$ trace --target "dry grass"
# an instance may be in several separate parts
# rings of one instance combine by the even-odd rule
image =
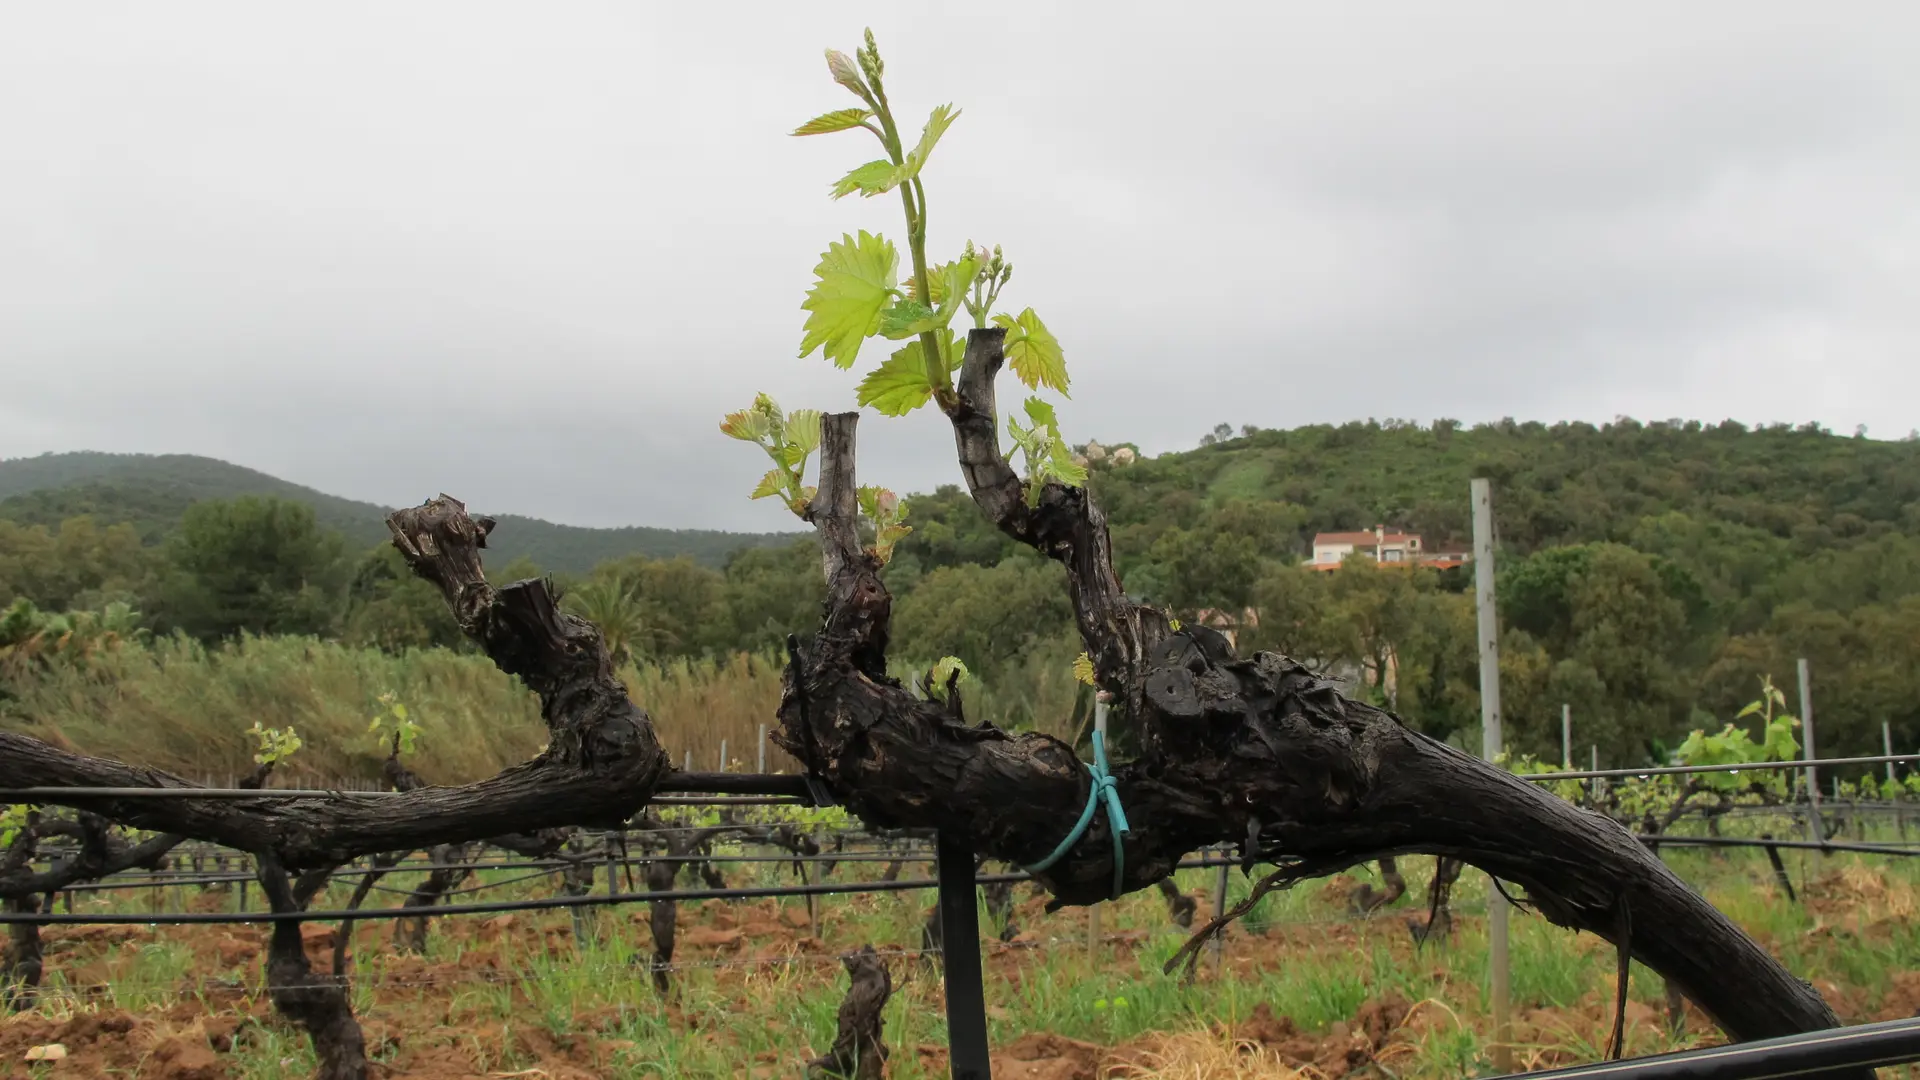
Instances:
[[[433,782],[456,783],[480,779],[538,752],[545,735],[533,694],[478,654],[437,649],[391,654],[307,638],[248,638],[212,647],[185,640],[165,640],[106,653],[83,668],[64,667],[8,687],[0,696],[0,728],[32,734],[70,748],[159,767],[194,779],[224,783],[252,768],[251,724],[298,729],[306,745],[282,775],[285,783],[374,783],[384,752],[365,731],[383,693],[394,693],[424,728],[416,770]],[[775,725],[784,658],[769,652],[629,665],[619,675],[637,702],[647,709],[674,763],[704,771],[719,768],[723,743],[731,771],[756,769],[760,731]],[[1071,657],[1048,652],[998,676],[991,686],[970,678],[965,687],[969,716],[1073,738],[1077,685],[1071,676]],[[798,772],[798,764],[768,739],[767,770]],[[917,669],[902,663],[903,677]]]

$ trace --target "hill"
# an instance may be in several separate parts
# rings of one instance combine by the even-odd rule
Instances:
[[[323,527],[339,531],[354,547],[370,547],[388,538],[384,518],[390,508],[331,495],[241,466],[197,455],[144,455],[74,452],[0,461],[0,519],[50,526],[84,513],[103,523],[131,523],[148,543],[156,542],[177,524],[186,507],[197,501],[246,495],[273,496],[308,504]],[[735,533],[712,530],[674,530],[645,527],[585,528],[512,515],[496,515],[505,527],[499,532],[498,557],[504,562],[523,556],[550,571],[579,574],[606,560],[637,554],[659,559],[685,555],[706,566],[720,566],[735,549],[786,544],[792,535]]]
[[[1466,547],[1470,536],[1469,480],[1490,477],[1500,547],[1511,556],[1569,544],[1615,542],[1651,549],[1694,563],[1745,540],[1798,558],[1893,533],[1920,537],[1920,440],[1883,441],[1837,436],[1811,425],[1749,428],[1736,423],[1621,421],[1605,425],[1501,421],[1467,428],[1449,420],[1427,425],[1374,421],[1223,433],[1195,450],[1167,453],[1124,466],[1097,462],[1090,484],[1113,529],[1116,560],[1124,567],[1141,562],[1170,533],[1245,526],[1254,511],[1264,556],[1305,558],[1314,533],[1399,525],[1424,536],[1429,550]],[[922,569],[968,562],[995,562],[1013,550],[955,488],[915,498],[910,521],[921,528],[898,549]],[[1667,534],[1680,527],[1697,532],[1697,540]]]

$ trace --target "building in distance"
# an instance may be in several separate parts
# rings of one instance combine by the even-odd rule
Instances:
[[[1323,571],[1337,570],[1348,556],[1358,554],[1385,565],[1415,565],[1435,569],[1445,569],[1465,565],[1472,558],[1469,552],[1434,552],[1426,550],[1420,536],[1377,524],[1372,531],[1318,533],[1313,539],[1313,554],[1306,564],[1309,569]]]

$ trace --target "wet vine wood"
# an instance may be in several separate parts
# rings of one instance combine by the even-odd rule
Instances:
[[[1060,564],[1097,681],[1129,715],[1144,750],[1113,772],[1133,830],[1124,837],[1123,893],[1155,884],[1187,853],[1211,843],[1237,843],[1247,864],[1275,863],[1269,886],[1329,874],[1365,861],[1413,853],[1456,857],[1524,890],[1529,906],[1558,925],[1594,932],[1671,980],[1736,1040],[1763,1038],[1837,1026],[1829,1006],[1650,854],[1618,824],[1406,727],[1388,712],[1348,699],[1299,663],[1273,652],[1239,658],[1221,634],[1198,626],[1175,631],[1166,614],[1127,599],[1112,568],[1106,523],[1086,490],[1048,482],[1033,498],[1000,453],[992,383],[1003,362],[1003,330],[971,331],[956,391],[941,402],[952,422],[962,473],[977,505],[1000,529]],[[820,631],[806,648],[791,638],[776,741],[826,782],[838,799],[873,828],[938,828],[979,853],[1029,866],[1049,853],[1088,801],[1091,780],[1070,746],[1052,737],[967,722],[958,688],[929,701],[886,673],[891,598],[856,523],[855,435],[858,413],[823,416],[819,488],[808,510],[821,544],[828,599]],[[1038,876],[1059,905],[1102,901],[1114,890],[1114,839],[1102,814],[1063,860]]]

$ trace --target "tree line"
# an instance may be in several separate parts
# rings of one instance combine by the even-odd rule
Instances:
[[[1478,694],[1470,571],[1380,567],[1361,557],[1330,573],[1302,567],[1313,533],[1387,523],[1424,534],[1429,549],[1465,543],[1468,476],[1494,478],[1508,742],[1518,751],[1558,758],[1560,705],[1572,707],[1579,750],[1596,745],[1605,764],[1657,761],[1692,728],[1716,729],[1752,697],[1762,675],[1789,683],[1796,657],[1809,658],[1823,753],[1877,753],[1884,720],[1902,748],[1920,742],[1920,457],[1914,445],[1835,437],[1812,427],[1756,429],[1678,424],[1417,426],[1392,422],[1217,433],[1199,450],[1127,462],[1090,447],[1091,484],[1112,518],[1116,564],[1130,593],[1191,617],[1220,612],[1242,649],[1274,649],[1324,666],[1423,732],[1477,746]],[[409,574],[390,544],[357,551],[295,500],[246,496],[196,502],[157,544],[133,526],[80,515],[51,526],[0,521],[0,604],[16,608],[0,629],[0,650],[32,634],[18,600],[45,614],[115,611],[90,625],[215,641],[240,635],[312,635],[379,650],[468,648],[435,591]],[[953,654],[991,689],[1064,676],[1079,648],[1059,569],[991,527],[956,486],[909,498],[908,533],[884,573],[895,600],[893,655],[922,661]],[[616,655],[641,661],[779,649],[789,632],[814,625],[823,595],[816,547],[806,538],[788,546],[739,549],[718,567],[631,554],[558,579],[565,605],[601,625]],[[504,581],[542,574],[525,557],[500,568]]]

